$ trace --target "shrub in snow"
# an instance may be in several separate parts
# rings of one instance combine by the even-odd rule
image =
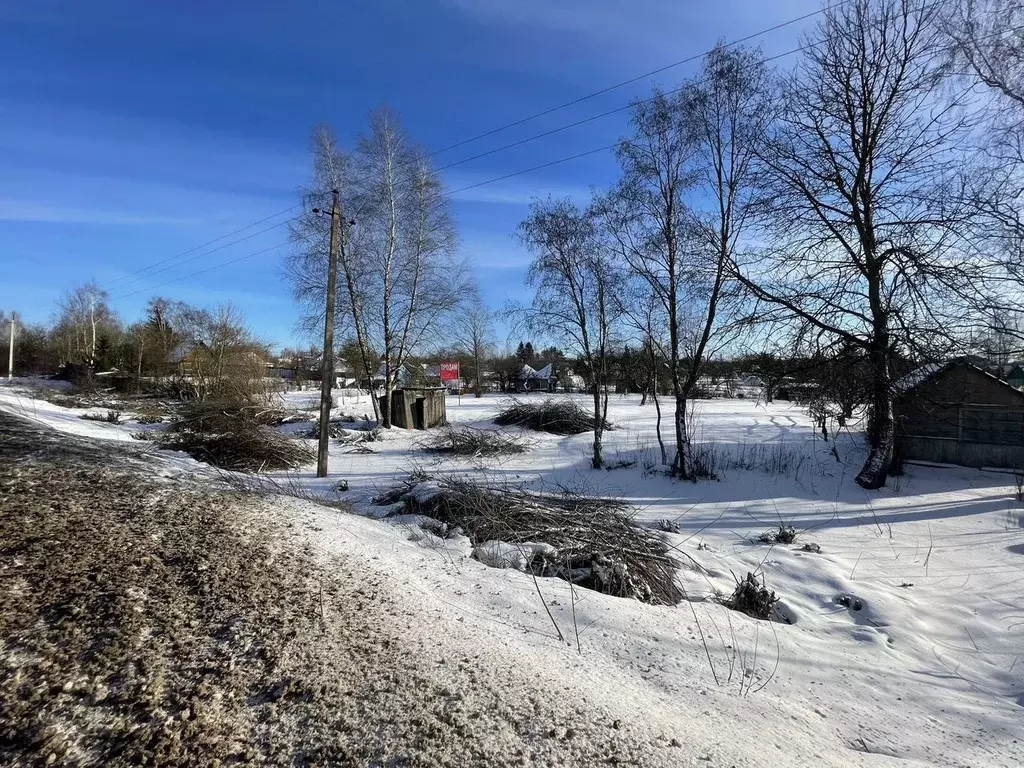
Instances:
[[[594,417],[574,402],[570,400],[549,399],[539,402],[529,402],[515,401],[499,413],[494,421],[497,425],[514,426],[561,435],[580,434],[594,429],[595,423]],[[610,429],[612,424],[605,422],[604,429]]]
[[[771,529],[764,532],[758,537],[758,540],[764,543],[769,543],[774,544],[778,543],[783,544],[789,544],[794,543],[798,535],[796,529],[792,526],[781,524],[777,528]]]
[[[105,414],[95,413],[89,413],[83,414],[79,417],[84,420],[97,421],[115,424],[121,424],[121,411],[109,410]]]
[[[732,609],[741,612],[758,619],[767,620],[772,618],[775,605],[779,600],[773,591],[769,591],[761,580],[760,582],[753,573],[748,572],[747,576],[741,580],[737,579],[736,587],[732,595],[723,601],[723,604]]]

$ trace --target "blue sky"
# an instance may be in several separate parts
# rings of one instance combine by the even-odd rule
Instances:
[[[109,289],[121,317],[134,321],[152,294],[203,305],[231,299],[246,313],[254,330],[277,345],[293,342],[296,311],[279,271],[286,247],[242,260],[245,255],[287,242],[282,226],[216,252],[200,249],[140,275],[137,271],[293,205],[308,173],[308,135],[314,123],[329,122],[347,143],[363,128],[368,111],[384,103],[395,109],[414,138],[432,151],[704,50],[718,39],[732,40],[819,8],[819,0],[724,0],[714,3],[675,0],[352,0],[348,2],[103,2],[4,2],[0,6],[0,307],[33,321],[47,320],[63,290],[90,279]],[[522,284],[528,258],[511,234],[533,196],[586,196],[591,186],[604,187],[616,177],[614,160],[601,153],[453,195],[463,251],[475,266],[486,299],[493,308],[525,296]],[[611,143],[626,131],[628,114],[622,113],[442,172],[453,190]],[[614,107],[649,92],[652,81],[671,86],[694,68],[683,66],[436,157],[441,166]],[[791,49],[810,20],[758,39],[767,55]],[[284,220],[284,215],[239,237]]]

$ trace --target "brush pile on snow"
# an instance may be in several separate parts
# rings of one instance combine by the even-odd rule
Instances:
[[[287,414],[279,409],[264,407],[258,404],[229,400],[192,401],[184,406],[166,434],[160,436],[157,441],[162,447],[183,451],[196,459],[223,469],[246,472],[260,472],[269,470],[294,469],[313,460],[315,454],[306,446],[286,438],[265,426],[269,424],[279,424]]]
[[[436,432],[424,445],[424,450],[433,453],[475,457],[519,454],[526,452],[526,446],[522,441],[493,430],[479,429],[468,427],[447,427]]]
[[[636,525],[630,520],[630,507],[614,499],[589,497],[574,493],[536,494],[512,486],[493,487],[454,477],[429,482],[409,482],[380,496],[377,503],[402,505],[395,514],[418,515],[442,522],[450,530],[461,530],[469,537],[476,559],[495,567],[511,567],[540,576],[554,576],[609,595],[634,598],[646,603],[672,605],[684,597],[676,579],[678,567],[659,533]]]
[[[515,401],[496,416],[493,422],[502,426],[513,426],[560,435],[574,435],[594,430],[595,417],[571,400],[548,399],[541,402],[529,402]],[[610,428],[610,424],[606,423],[604,428]]]

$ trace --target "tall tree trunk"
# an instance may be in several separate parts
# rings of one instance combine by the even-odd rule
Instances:
[[[870,452],[864,466],[856,478],[856,482],[865,489],[873,490],[884,486],[893,461],[895,445],[895,429],[888,338],[884,330],[876,340],[870,353],[872,369],[872,392],[868,430],[870,445]]]
[[[692,480],[690,472],[690,463],[687,416],[688,400],[686,394],[682,392],[677,383],[674,396],[675,404],[674,425],[677,450],[674,463],[674,474],[678,477],[685,480]]]
[[[652,398],[656,412],[656,436],[659,446],[661,456],[662,464],[667,466],[668,460],[667,451],[661,429],[662,417],[662,413],[656,385],[652,390]]]
[[[482,392],[481,357],[479,351],[479,347],[475,350],[474,359],[475,381],[475,398],[482,398]]]
[[[594,406],[594,432],[592,466],[595,469],[600,469],[603,465],[603,449],[602,445],[603,429],[603,417],[601,405],[601,386],[595,382],[593,394]]]

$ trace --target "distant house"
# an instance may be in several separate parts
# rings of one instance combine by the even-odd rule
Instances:
[[[758,399],[764,394],[765,388],[765,382],[759,376],[749,373],[739,375],[734,381],[733,386],[733,396],[739,398]]]
[[[1018,390],[1024,390],[1024,366],[1017,364],[1007,373],[1005,379],[1008,384]]]
[[[404,363],[396,373],[392,370],[392,375],[396,376],[396,384],[398,388],[407,388],[415,386],[422,386],[426,380],[426,367],[408,363]],[[382,363],[372,382],[373,386],[378,389],[383,388],[385,381],[385,365]]]
[[[557,378],[554,371],[553,364],[550,363],[539,370],[535,370],[529,364],[524,364],[516,381],[516,392],[539,392],[554,393],[557,388]]]
[[[909,374],[896,384],[895,407],[898,457],[902,459],[919,460],[979,467],[1024,468],[1024,393],[970,362],[959,360],[928,365]]]
[[[571,392],[584,392],[586,389],[586,382],[584,378],[570,370],[566,374],[564,384],[566,391]]]

